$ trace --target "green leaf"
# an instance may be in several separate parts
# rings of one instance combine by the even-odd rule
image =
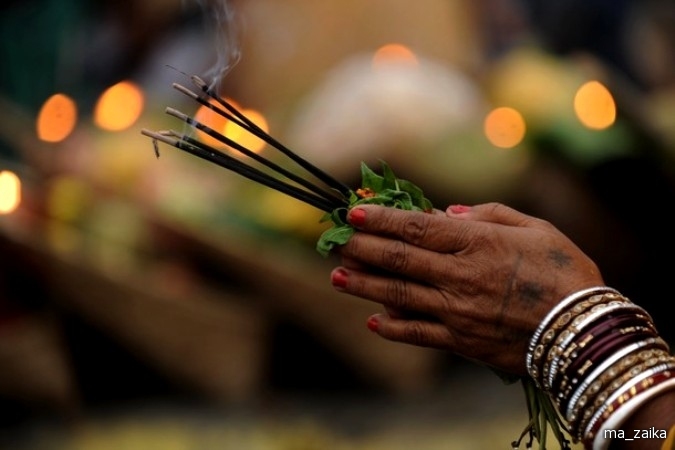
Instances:
[[[363,162],[361,164],[361,173],[362,177],[361,188],[371,190],[374,196],[362,198],[354,191],[350,192],[349,206],[338,208],[322,217],[322,222],[332,221],[333,226],[321,235],[317,244],[317,251],[324,256],[328,255],[334,246],[345,244],[351,237],[355,231],[345,220],[348,210],[358,205],[367,204],[374,204],[406,210],[416,210],[430,212],[433,208],[432,204],[424,195],[422,189],[409,181],[397,178],[388,164],[381,160],[382,175],[378,175]]]
[[[316,249],[322,256],[327,257],[335,245],[341,245],[346,244],[355,232],[354,228],[347,224],[343,225],[335,226],[322,233],[317,243]]]
[[[363,162],[361,164],[361,174],[362,178],[361,187],[370,189],[374,191],[374,192],[378,192],[382,190],[384,179],[382,176],[378,175],[373,171]]]
[[[400,190],[408,193],[412,199],[413,204],[423,210],[428,210],[432,203],[425,197],[423,192],[421,188],[409,181],[403,179],[399,179],[398,183]]]
[[[395,190],[399,190],[397,179],[389,165],[385,161],[380,161],[382,170],[383,177],[382,190],[387,189]]]

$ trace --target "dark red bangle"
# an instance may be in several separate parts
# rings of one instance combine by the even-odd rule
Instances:
[[[597,345],[594,341],[596,342],[608,334],[612,334],[618,328],[633,324],[638,325],[649,324],[647,316],[637,314],[633,311],[619,311],[608,317],[602,318],[589,330],[585,332],[572,342],[562,355],[566,361],[557,372],[552,384],[556,384],[556,379],[560,378],[561,374],[565,372],[565,368],[569,366],[573,361],[583,357],[582,355],[590,349],[589,345]]]
[[[559,371],[556,375],[555,385],[554,386],[555,392],[560,392],[563,385],[576,384],[571,382],[582,377],[589,368],[597,366],[619,349],[624,347],[628,344],[652,337],[657,335],[654,329],[643,325],[638,326],[630,325],[623,328],[616,329],[611,332],[592,344],[577,355],[564,370]]]

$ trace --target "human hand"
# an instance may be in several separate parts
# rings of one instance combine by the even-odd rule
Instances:
[[[573,242],[548,222],[521,213],[501,204],[492,203],[469,207],[450,206],[444,214],[430,214],[364,204],[351,210],[347,218],[358,231],[339,251],[344,263],[332,271],[332,283],[338,290],[382,304],[390,314],[375,314],[368,319],[369,328],[384,338],[420,346],[440,348],[512,374],[525,375],[525,354],[530,337],[548,311],[564,297],[579,290],[604,284],[597,267]],[[402,311],[415,313],[411,318]]]

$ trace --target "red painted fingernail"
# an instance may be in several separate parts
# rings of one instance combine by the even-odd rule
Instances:
[[[339,288],[346,288],[348,280],[348,276],[347,272],[343,269],[335,269],[331,275],[331,282],[334,287]]]
[[[452,213],[457,214],[465,213],[470,211],[471,210],[471,206],[459,205],[451,205],[449,208]]]
[[[359,208],[351,209],[348,215],[348,221],[354,226],[359,227],[365,225],[365,218],[366,214],[365,210]]]
[[[367,323],[367,327],[370,331],[375,332],[378,330],[379,326],[379,319],[377,315],[374,315],[369,317]]]

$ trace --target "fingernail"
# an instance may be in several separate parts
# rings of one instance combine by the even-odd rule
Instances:
[[[379,327],[379,319],[377,315],[373,315],[368,318],[367,323],[367,328],[371,331],[376,333]]]
[[[347,272],[343,269],[337,269],[332,272],[331,277],[331,282],[333,286],[337,288],[342,289],[346,288],[348,280],[348,276]]]
[[[348,217],[348,221],[354,226],[359,227],[365,225],[365,217],[366,213],[364,209],[358,208],[354,208],[349,211]]]
[[[450,211],[455,214],[459,214],[468,212],[472,209],[471,208],[470,206],[460,205],[451,205],[449,208]]]

